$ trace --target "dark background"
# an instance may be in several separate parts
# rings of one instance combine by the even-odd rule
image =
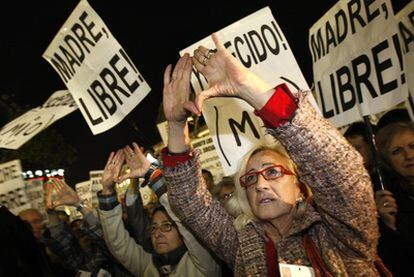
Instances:
[[[65,168],[69,183],[73,184],[89,178],[89,170],[102,169],[110,152],[135,141],[147,149],[161,141],[156,125],[162,99],[162,87],[163,73],[167,64],[177,62],[180,50],[248,15],[266,6],[270,7],[276,20],[284,33],[309,85],[312,85],[312,67],[310,54],[308,48],[308,30],[327,10],[337,2],[332,0],[306,1],[256,1],[252,0],[222,1],[130,1],[126,0],[110,1],[89,0],[89,2],[133,61],[152,89],[148,96],[119,124],[104,133],[94,136],[79,111],[74,112],[49,127],[62,135],[65,141],[77,150],[76,162]],[[57,32],[79,2],[74,0],[56,1],[8,1],[3,3],[1,19],[1,64],[0,93],[12,95],[18,104],[28,108],[33,108],[41,104],[56,90],[66,89],[62,80],[42,55]],[[398,11],[407,4],[409,0],[393,0],[394,12]],[[51,143],[43,147],[52,152],[59,146]],[[4,125],[5,116],[0,112],[0,122]],[[66,164],[65,157],[62,157],[62,165]],[[29,168],[23,163],[24,170],[37,168]]]

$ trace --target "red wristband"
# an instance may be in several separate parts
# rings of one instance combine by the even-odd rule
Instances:
[[[298,99],[292,94],[287,85],[284,83],[279,85],[275,88],[275,92],[265,105],[260,111],[255,110],[254,113],[262,119],[266,125],[276,128],[290,121],[296,110],[298,106],[297,103]]]
[[[163,148],[161,152],[163,161],[163,165],[166,167],[174,167],[179,163],[183,163],[189,160],[192,156],[192,152],[190,151],[183,153],[178,153],[180,154],[174,153],[176,154],[169,153],[168,148],[166,147],[164,148]]]

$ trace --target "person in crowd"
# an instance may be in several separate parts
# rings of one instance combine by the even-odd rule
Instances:
[[[50,230],[45,225],[43,216],[39,210],[33,208],[29,208],[19,212],[19,217],[24,221],[30,224],[31,229],[34,237],[35,237],[44,257],[45,257],[47,262],[53,275],[68,276],[73,276],[76,271],[66,268],[65,268],[63,260],[56,254],[57,249],[53,250],[51,246],[48,242],[52,241],[50,237]]]
[[[29,209],[22,210],[18,215],[21,219],[29,223],[32,229],[33,234],[36,239],[40,239],[42,236],[45,227],[44,224],[44,219],[42,214],[36,209],[32,208],[27,208]]]
[[[370,147],[370,139],[367,135],[364,124],[363,122],[353,122],[347,129],[344,134],[344,136],[352,146],[354,146],[356,150],[360,153],[363,159],[365,168],[366,168],[370,174],[372,171],[372,153]]]
[[[142,200],[140,189],[139,179],[131,179],[130,184],[125,193],[124,204],[125,213],[127,214],[127,221],[124,220],[124,226],[127,230],[130,236],[134,239],[136,243],[142,246],[145,251],[150,253],[153,251],[152,247],[150,234],[147,231],[150,224],[150,219],[153,212],[151,208],[151,212],[147,212]]]
[[[44,248],[35,237],[29,223],[23,220],[18,216],[12,214],[10,210],[5,206],[0,206],[0,263],[0,276],[17,276],[32,277],[43,276],[47,277],[60,276],[68,276],[70,275],[59,274],[63,272],[54,269],[49,258],[46,253]]]
[[[376,246],[379,234],[376,218],[377,214],[371,182],[360,155],[332,125],[317,113],[306,99],[306,93],[292,94],[285,83],[274,88],[242,65],[219,40],[215,33],[212,38],[217,48],[216,52],[199,45],[191,60],[187,52],[182,58],[183,62],[171,72],[171,65],[167,66],[164,76],[163,103],[164,114],[168,122],[168,146],[162,150],[165,180],[168,186],[168,194],[172,207],[188,227],[219,257],[227,262],[234,271],[235,276],[274,276],[309,272],[314,272],[316,276],[378,276],[378,270],[385,270],[378,259]],[[235,194],[242,212],[236,219],[226,212],[219,202],[213,200],[202,178],[198,152],[190,149],[187,121],[188,112],[200,115],[203,102],[210,97],[240,97],[251,105],[266,124],[267,132],[281,143],[275,147],[256,147],[244,156],[235,179],[236,190]],[[189,83],[192,65],[207,78],[209,88],[197,94],[194,101],[189,101],[191,91]]]
[[[411,266],[414,259],[414,122],[395,122],[385,126],[377,133],[377,144],[380,155],[390,180],[387,186],[387,190],[380,190],[376,192],[376,202],[380,217],[380,228],[381,236],[379,242],[379,254],[395,276],[406,276],[407,272],[411,272]]]
[[[226,209],[226,211],[235,217],[237,217],[241,212],[237,203],[237,200],[234,199],[233,196],[235,192],[235,188],[234,177],[232,176],[225,176],[227,177],[223,177],[221,181],[215,185],[215,186],[211,192],[213,197],[219,201],[222,206]]]
[[[127,146],[123,149],[111,153],[105,166],[102,180],[103,188],[98,194],[99,202],[99,213],[104,233],[105,240],[113,255],[128,269],[136,276],[220,276],[220,267],[210,254],[181,223],[170,208],[166,194],[166,187],[163,183],[161,170],[150,163],[135,142],[132,148]],[[118,202],[114,188],[115,182],[121,182],[128,178],[145,178],[145,182],[157,195],[162,206],[155,207],[148,230],[151,238],[153,253],[147,252],[129,236],[121,221],[121,208]],[[125,160],[132,172],[120,176],[120,169]]]
[[[212,174],[209,170],[205,169],[202,169],[202,175],[206,183],[207,187],[207,188],[210,192],[214,187],[214,179]]]
[[[110,274],[113,276],[132,276],[125,268],[114,259],[107,248],[103,239],[103,235],[99,220],[90,208],[83,204],[80,198],[74,190],[63,180],[56,178],[52,178],[45,184],[45,207],[47,208],[49,220],[50,238],[44,240],[50,249],[60,257],[65,268],[76,271],[82,271],[89,272],[93,276],[97,276],[101,274]],[[74,221],[70,226],[64,221],[60,219],[54,208],[65,205],[76,207],[77,211],[81,212],[83,219]]]
[[[412,121],[410,117],[409,112],[404,108],[397,108],[390,110],[383,114],[378,121],[376,125],[376,130],[377,132],[387,125],[397,122],[410,122]]]

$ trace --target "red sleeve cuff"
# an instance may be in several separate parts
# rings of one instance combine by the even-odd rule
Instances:
[[[298,106],[297,104],[298,100],[291,92],[288,87],[285,83],[279,85],[275,88],[275,92],[265,105],[260,111],[255,110],[254,113],[262,119],[266,125],[275,128],[286,123],[290,121],[296,110]]]
[[[168,148],[169,147],[164,147],[161,152],[163,163],[164,166],[167,167],[174,167],[179,163],[183,163],[189,160],[192,156],[192,152],[190,151],[189,151],[185,153],[175,154],[169,153]]]

